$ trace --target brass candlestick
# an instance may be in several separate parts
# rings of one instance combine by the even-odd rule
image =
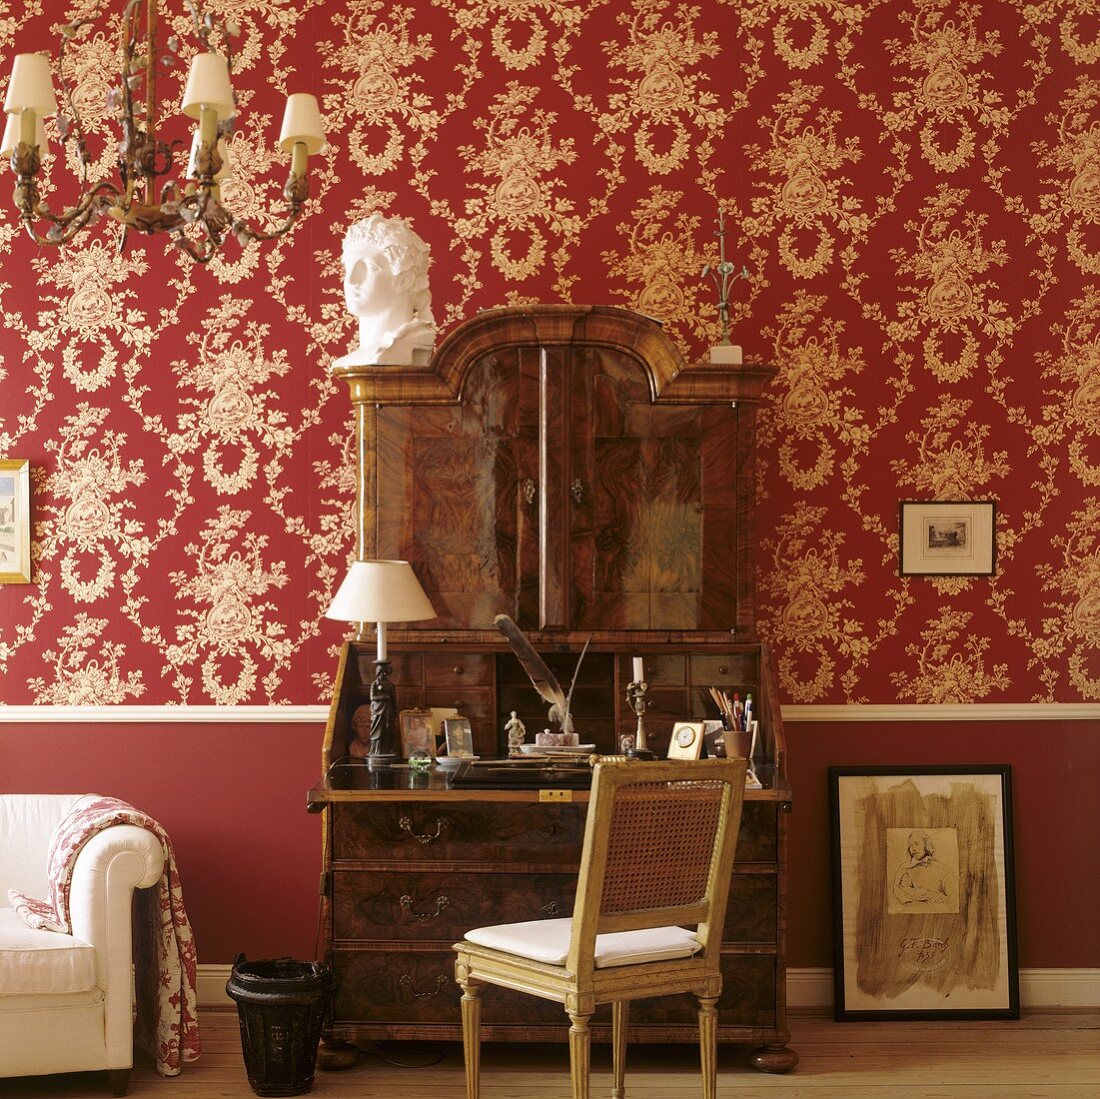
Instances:
[[[645,681],[633,681],[626,687],[626,699],[637,716],[637,722],[634,747],[627,754],[630,758],[647,759],[654,759],[654,754],[648,748],[644,723],[644,715],[646,708],[646,702],[645,697],[648,685]]]

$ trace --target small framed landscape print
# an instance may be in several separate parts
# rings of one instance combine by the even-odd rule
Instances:
[[[899,515],[899,575],[938,575],[942,576],[975,575],[993,575],[995,570],[995,520],[996,504],[995,500],[959,501],[901,501]]]
[[[30,495],[29,460],[5,460],[0,460],[0,583],[18,584],[31,582]]]
[[[431,709],[410,709],[399,712],[402,756],[407,760],[416,749],[426,750],[434,757],[437,753],[437,745],[432,720]]]
[[[682,721],[674,723],[669,743],[667,755],[668,759],[685,759],[696,760],[701,758],[704,739],[705,722],[701,721],[694,722]]]
[[[829,767],[834,909],[834,997],[836,1019],[1019,1019],[1010,775],[1007,764],[966,767]]]
[[[454,757],[473,756],[472,728],[469,719],[460,717],[445,718],[443,724],[448,756]]]

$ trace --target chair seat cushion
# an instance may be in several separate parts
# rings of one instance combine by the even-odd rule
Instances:
[[[487,926],[466,932],[465,938],[467,942],[553,965],[563,965],[567,957],[571,938],[572,918],[555,919]],[[690,957],[701,947],[694,933],[678,926],[664,927],[597,935],[595,946],[595,968],[602,968]]]
[[[32,929],[26,926],[14,910],[7,907],[0,907],[0,995],[61,994],[88,991],[96,986],[96,953],[91,945],[70,935]]]

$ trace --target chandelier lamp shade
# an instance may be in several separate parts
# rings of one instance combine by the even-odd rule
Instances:
[[[90,156],[85,126],[66,78],[65,51],[83,35],[88,19],[63,26],[56,69],[61,91],[62,106],[54,89],[51,60],[39,52],[16,55],[3,106],[6,119],[0,154],[9,159],[16,180],[15,203],[26,230],[39,244],[64,245],[106,214],[119,224],[119,251],[125,246],[129,231],[168,235],[177,247],[199,263],[209,262],[230,234],[243,244],[274,239],[287,233],[299,219],[308,194],[308,158],[325,148],[325,132],[316,96],[300,92],[288,95],[277,148],[290,155],[290,171],[282,193],[287,205],[282,222],[267,230],[255,228],[223,206],[220,186],[230,175],[229,150],[238,107],[231,83],[232,55],[229,42],[237,29],[201,11],[196,0],[187,0],[198,45],[191,58],[180,110],[195,126],[190,144],[158,138],[157,79],[181,49],[174,35],[168,39],[167,52],[158,45],[158,0],[129,0],[121,16],[121,66],[107,105],[120,127],[116,178],[89,184]],[[56,212],[42,196],[40,175],[47,146],[45,119],[54,118],[63,146],[73,142],[80,176],[80,196],[72,207]],[[186,164],[180,180],[161,180]]]

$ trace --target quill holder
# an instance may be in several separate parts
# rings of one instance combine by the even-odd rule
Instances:
[[[644,715],[646,708],[646,701],[645,696],[649,685],[644,681],[635,680],[628,684],[626,691],[626,700],[634,711],[637,717],[637,723],[633,747],[627,751],[626,755],[630,758],[645,760],[651,760],[655,758],[655,754],[648,749],[646,734],[644,724]]]

